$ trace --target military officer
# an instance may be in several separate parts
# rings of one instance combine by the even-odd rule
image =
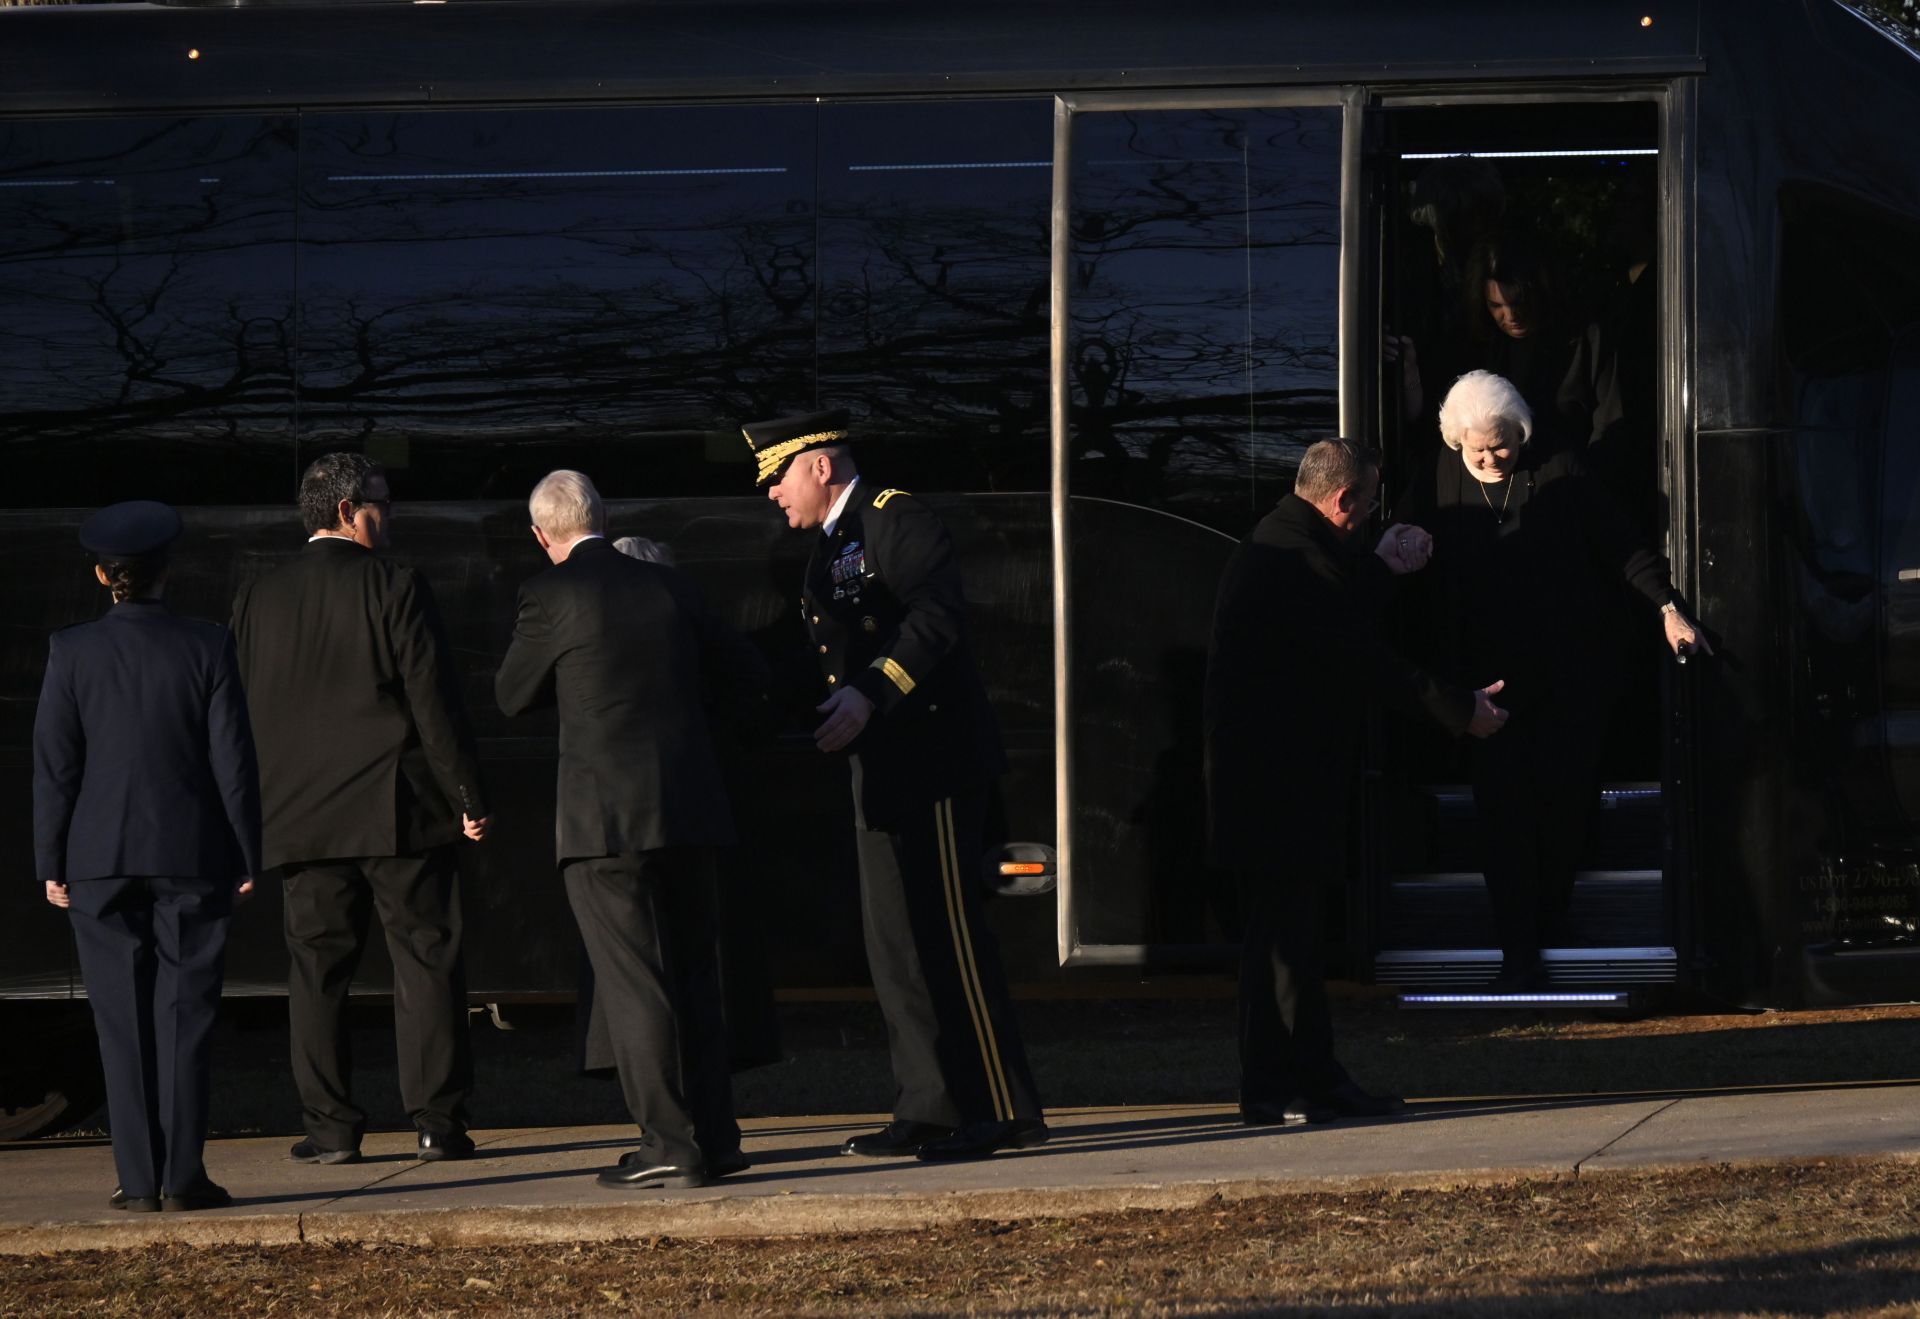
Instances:
[[[208,1178],[202,1159],[208,1121],[210,1041],[222,988],[224,950],[235,898],[249,893],[261,866],[261,815],[255,751],[232,638],[225,628],[176,616],[162,601],[169,545],[182,529],[179,514],[163,503],[135,501],[103,509],[82,524],[80,542],[96,556],[95,578],[112,593],[113,605],[102,618],[67,628],[53,635],[33,735],[36,866],[49,903],[69,911],[102,1056],[114,1159],[121,1184],[110,1200],[120,1210],[195,1210],[230,1204],[228,1193]]]
[[[1004,764],[997,728],[967,642],[960,571],[946,529],[928,506],[905,491],[874,488],[859,477],[848,446],[847,413],[832,410],[751,424],[743,429],[757,464],[757,481],[797,530],[817,530],[800,605],[823,671],[825,698],[814,740],[822,753],[850,752],[866,952],[888,1033],[896,1093],[890,1125],[846,1141],[844,1153],[936,1161],[975,1158],[1048,1139],[995,943],[981,910],[978,891],[984,804]]]

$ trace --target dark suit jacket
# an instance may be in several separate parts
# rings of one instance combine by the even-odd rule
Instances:
[[[558,861],[635,853],[670,847],[731,845],[736,837],[710,727],[710,713],[736,715],[765,700],[766,665],[750,644],[710,610],[692,579],[675,568],[629,558],[598,537],[576,543],[566,560],[528,581],[521,589],[514,635],[495,682],[502,712],[513,716],[547,703],[559,706],[559,760],[556,845]]]
[[[413,568],[393,564],[343,538],[315,539],[286,565],[242,587],[235,600],[233,626],[260,750],[266,861],[269,866],[319,859],[413,854],[451,841],[459,835],[461,811],[478,818],[487,814],[477,752],[460,700],[451,652],[427,581]]]
[[[1294,830],[1333,827],[1351,789],[1369,699],[1379,699],[1458,734],[1464,732],[1474,709],[1471,692],[1442,683],[1392,650],[1379,636],[1376,612],[1391,574],[1370,548],[1342,540],[1312,505],[1290,493],[1260,522],[1230,558],[1217,598],[1204,696],[1210,840],[1217,863],[1241,866],[1271,863]]]
[[[917,808],[956,793],[991,783],[1005,768],[996,722],[966,636],[964,593],[959,565],[944,525],[926,504],[903,491],[880,489],[863,480],[856,486],[830,536],[819,536],[809,563],[802,606],[830,691],[841,682],[852,685],[875,703],[875,714],[853,745],[856,803],[864,826],[888,829]]]
[[[67,882],[133,876],[222,879],[258,874],[262,868],[260,803],[255,749],[230,634],[218,625],[181,618],[159,601],[117,604],[103,618],[54,633],[33,732],[36,867],[40,880]]]

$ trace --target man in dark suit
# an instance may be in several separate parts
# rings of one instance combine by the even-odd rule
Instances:
[[[1294,488],[1233,553],[1217,595],[1204,696],[1210,846],[1214,861],[1236,872],[1246,908],[1239,1013],[1242,1118],[1250,1125],[1288,1125],[1391,1113],[1405,1107],[1397,1098],[1363,1092],[1336,1060],[1325,982],[1320,903],[1325,889],[1344,883],[1348,812],[1369,699],[1379,699],[1458,735],[1490,736],[1506,719],[1491,699],[1502,683],[1471,692],[1448,687],[1396,654],[1378,635],[1375,613],[1387,579],[1423,566],[1432,547],[1425,531],[1402,524],[1389,528],[1372,554],[1354,542],[1375,506],[1380,474],[1378,453],[1339,438],[1311,445],[1302,461]]]
[[[101,510],[82,524],[80,542],[99,557],[94,574],[115,600],[106,616],[53,635],[33,737],[36,864],[50,903],[69,909],[106,1075],[113,1152],[121,1184],[110,1202],[122,1210],[219,1208],[231,1199],[206,1173],[202,1159],[209,1113],[210,1040],[221,992],[226,939],[235,897],[247,894],[261,868],[260,813],[255,752],[231,638],[224,628],[176,616],[163,602],[168,546],[181,530],[179,514],[165,504],[138,500]]]
[[[290,1152],[300,1162],[338,1163],[356,1160],[367,1116],[354,1104],[343,1012],[374,914],[384,928],[392,965],[401,1093],[418,1133],[418,1156],[431,1161],[471,1154],[465,1106],[472,1078],[454,842],[461,835],[483,838],[488,824],[476,749],[459,700],[452,655],[427,582],[417,571],[382,560],[391,518],[385,471],[360,454],[332,454],[314,461],[302,477],[298,503],[310,541],[291,562],[240,588],[232,624],[260,749],[266,864],[283,868],[293,1066],[307,1134]]]
[[[554,565],[522,586],[514,635],[496,679],[496,699],[508,716],[557,703],[560,723],[556,856],[594,975],[594,995],[585,1056],[588,1069],[614,1067],[642,1137],[641,1146],[597,1178],[602,1185],[630,1189],[698,1186],[746,1167],[732,1105],[727,1039],[718,971],[718,926],[714,849],[735,843],[733,824],[709,725],[709,707],[733,712],[764,698],[765,665],[749,644],[708,609],[693,581],[673,567],[626,556],[606,540],[603,502],[587,476],[562,469],[543,478],[529,497],[533,534]]]
[[[834,411],[777,419],[743,428],[757,461],[758,482],[796,530],[817,530],[801,605],[826,681],[815,742],[824,753],[851,752],[864,927],[869,965],[887,1027],[896,1088],[894,1120],[882,1131],[853,1137],[842,1149],[848,1154],[954,1160],[1043,1143],[1048,1137],[994,940],[979,903],[986,797],[1005,766],[997,726],[965,636],[965,599],[948,532],[930,508],[904,491],[877,489],[861,481],[847,446],[847,413]]]

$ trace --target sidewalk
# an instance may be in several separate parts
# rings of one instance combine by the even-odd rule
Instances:
[[[1864,1085],[1838,1089],[1777,1089],[1667,1096],[1467,1101],[1417,1104],[1400,1120],[1290,1129],[1243,1128],[1229,1106],[1066,1109],[1048,1113],[1054,1140],[1040,1149],[955,1166],[839,1156],[839,1142],[884,1120],[871,1116],[759,1119],[744,1123],[751,1170],[704,1189],[622,1193],[599,1188],[590,1176],[633,1146],[632,1128],[594,1127],[475,1131],[481,1152],[468,1162],[420,1164],[409,1132],[370,1134],[361,1164],[326,1167],[294,1164],[285,1157],[292,1137],[227,1139],[208,1146],[208,1169],[239,1202],[227,1210],[190,1214],[124,1214],[106,1206],[115,1176],[104,1139],[0,1145],[0,1253],[120,1247],[167,1240],[208,1244],[367,1241],[472,1245],[645,1236],[771,1235],[909,1228],[966,1219],[1005,1219],[1191,1205],[1207,1200],[1360,1184],[1420,1186],[1579,1175],[1606,1169],[1810,1158],[1920,1155],[1920,1085]]]

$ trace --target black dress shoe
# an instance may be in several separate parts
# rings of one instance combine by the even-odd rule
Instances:
[[[1384,1117],[1406,1112],[1407,1103],[1398,1096],[1371,1093],[1364,1090],[1357,1084],[1348,1079],[1329,1091],[1310,1100],[1309,1104],[1332,1110],[1337,1116],[1360,1117]]]
[[[897,1119],[879,1131],[855,1136],[844,1142],[841,1148],[842,1154],[872,1157],[905,1157],[915,1155],[929,1141],[951,1137],[955,1133],[953,1128],[940,1125]]]
[[[154,1212],[160,1210],[160,1200],[156,1197],[140,1197],[128,1196],[122,1188],[116,1186],[109,1199],[110,1206],[115,1209],[132,1212]]]
[[[646,1164],[637,1158],[630,1162],[624,1157],[619,1165],[598,1174],[595,1181],[601,1186],[616,1189],[644,1189],[661,1188],[690,1189],[707,1185],[711,1177],[703,1165]]]
[[[920,1160],[932,1162],[961,1161],[982,1158],[1001,1150],[1034,1147],[1047,1143],[1050,1134],[1043,1120],[1035,1118],[970,1124],[945,1137],[928,1141],[920,1146],[917,1156]]]
[[[289,1157],[298,1162],[330,1165],[360,1162],[361,1154],[357,1148],[339,1150],[327,1149],[309,1138],[296,1143],[289,1151]]]
[[[203,1176],[198,1183],[176,1192],[165,1193],[161,1201],[161,1209],[171,1212],[203,1210],[229,1207],[233,1202],[231,1195],[223,1188]]]
[[[476,1147],[472,1139],[464,1132],[441,1132],[423,1130],[418,1133],[417,1158],[422,1161],[440,1161],[464,1159],[470,1157],[475,1153]]]
[[[1248,1126],[1291,1126],[1306,1125],[1308,1118],[1301,1104],[1266,1100],[1242,1100],[1240,1107],[1241,1122]]]
[[[706,1160],[706,1175],[709,1181],[715,1180],[750,1169],[752,1164],[740,1151],[734,1150],[727,1154]],[[622,1169],[644,1166],[648,1157],[642,1151],[634,1150],[622,1155],[617,1166]]]

